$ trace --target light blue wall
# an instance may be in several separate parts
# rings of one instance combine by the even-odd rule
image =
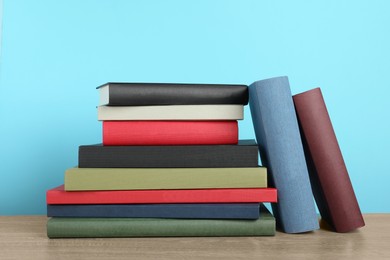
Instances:
[[[96,107],[98,97],[95,87],[108,81],[227,83],[251,83],[256,80],[281,75],[289,75],[293,94],[318,86],[322,89],[357,196],[363,212],[390,212],[389,191],[390,173],[388,165],[389,158],[390,64],[390,3],[386,1],[191,1],[66,0],[61,1],[43,0],[4,0],[0,90],[0,214],[45,214],[45,190],[63,183],[64,169],[77,165],[77,145],[101,142],[101,125],[97,122]],[[244,121],[240,123],[240,138],[255,138],[248,107]]]

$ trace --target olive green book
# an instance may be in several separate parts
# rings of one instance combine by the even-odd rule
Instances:
[[[275,235],[275,219],[264,205],[260,206],[260,218],[256,220],[250,220],[190,219],[175,219],[129,218],[58,218],[54,217],[48,220],[47,227],[47,236],[50,238],[85,238],[118,237],[178,237],[219,236],[271,236]]]
[[[196,189],[219,188],[263,188],[267,187],[267,169],[263,167],[239,168],[76,168],[68,169],[65,173],[65,181],[64,186],[66,191],[87,190],[143,190],[166,189]]]

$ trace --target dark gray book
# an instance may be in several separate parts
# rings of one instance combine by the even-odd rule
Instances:
[[[249,87],[250,95],[250,107],[257,141],[263,166],[267,167],[269,175],[268,174],[269,186],[277,188],[278,192],[278,203],[272,205],[274,215],[276,219],[277,226],[285,232],[290,233],[297,233],[311,231],[319,228],[318,218],[317,216],[302,143],[290,88],[287,77],[278,77],[255,82]]]
[[[100,205],[47,205],[47,217],[74,217],[119,218],[168,218],[201,219],[259,219],[259,203],[232,203],[221,204],[217,203],[213,204],[208,204],[201,203],[197,204],[122,204]]]
[[[194,84],[160,83],[116,83],[107,83],[98,87],[100,98],[99,105],[120,106],[139,106],[162,105],[185,105],[216,104],[237,104],[246,105],[248,102],[248,87],[244,85],[205,84]]]
[[[90,145],[84,145],[79,147],[79,168],[206,168],[229,167],[258,167],[258,148],[255,140],[240,140],[237,145],[188,145],[166,146],[116,146]]]

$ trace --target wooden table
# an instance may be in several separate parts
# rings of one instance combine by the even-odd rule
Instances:
[[[17,216],[13,217],[5,216],[0,217],[0,259],[115,259],[204,259],[208,258],[229,259],[345,259],[390,259],[390,214],[365,214],[366,227],[351,233],[341,234],[329,231],[324,229],[309,233],[294,235],[277,232],[276,237],[235,237],[197,238],[127,238],[95,239],[48,239],[46,235],[46,224],[47,218],[43,216]]]

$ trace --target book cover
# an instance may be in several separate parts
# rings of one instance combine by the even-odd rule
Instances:
[[[150,145],[206,145],[229,144],[238,144],[238,125],[237,121],[103,121],[103,145],[113,146],[118,145],[122,146],[139,145],[143,146]]]
[[[263,188],[267,187],[267,169],[263,167],[253,167],[249,168],[74,168],[68,169],[65,173],[65,181],[64,186],[66,191],[75,190],[145,190],[168,189],[196,189],[219,188]]]
[[[165,218],[188,219],[259,219],[259,203],[240,203],[222,204],[218,203],[210,204],[201,203],[195,204],[128,204],[88,205],[47,205],[47,217],[80,217],[103,218]]]
[[[323,97],[320,88],[316,88],[303,93],[293,96],[297,115],[299,120],[306,158],[315,199],[322,217],[336,232],[347,232],[365,225],[348,173]]]
[[[78,191],[66,192],[63,185],[48,190],[46,194],[46,200],[47,204],[123,204],[178,203],[249,203],[272,202],[277,202],[277,192],[275,188],[248,188],[242,189],[238,188],[232,189],[201,189],[169,190],[130,190],[108,191]]]
[[[188,84],[166,83],[126,83],[110,82],[98,87],[99,95],[99,105],[122,106],[139,106],[162,105],[188,105],[192,104],[196,105],[205,104],[237,104],[246,105],[248,102],[248,89],[246,85],[224,84]]]
[[[206,168],[229,167],[258,167],[258,148],[255,140],[239,140],[237,145],[178,145],[156,146],[103,146],[102,144],[92,145],[85,145],[79,146],[78,159],[79,164],[78,167],[83,168],[176,168]]]
[[[131,120],[206,120],[242,120],[244,115],[244,110],[243,105],[167,105],[163,106],[98,106],[97,111],[99,121],[122,120],[122,121]]]
[[[265,206],[261,205],[260,210],[260,218],[256,220],[224,220],[200,219],[170,219],[148,218],[60,218],[58,217],[50,218],[47,223],[47,236],[50,238],[78,238],[119,237],[196,237],[201,236],[205,237],[210,236],[275,236],[275,220]]]
[[[278,203],[272,205],[273,211],[278,227],[286,233],[298,233],[311,231],[319,228],[318,218],[316,212],[307,168],[302,143],[288,79],[287,77],[278,77],[255,82],[249,87],[250,105],[256,138],[259,148],[261,159],[264,166],[268,168],[269,174],[269,185],[278,189]]]

